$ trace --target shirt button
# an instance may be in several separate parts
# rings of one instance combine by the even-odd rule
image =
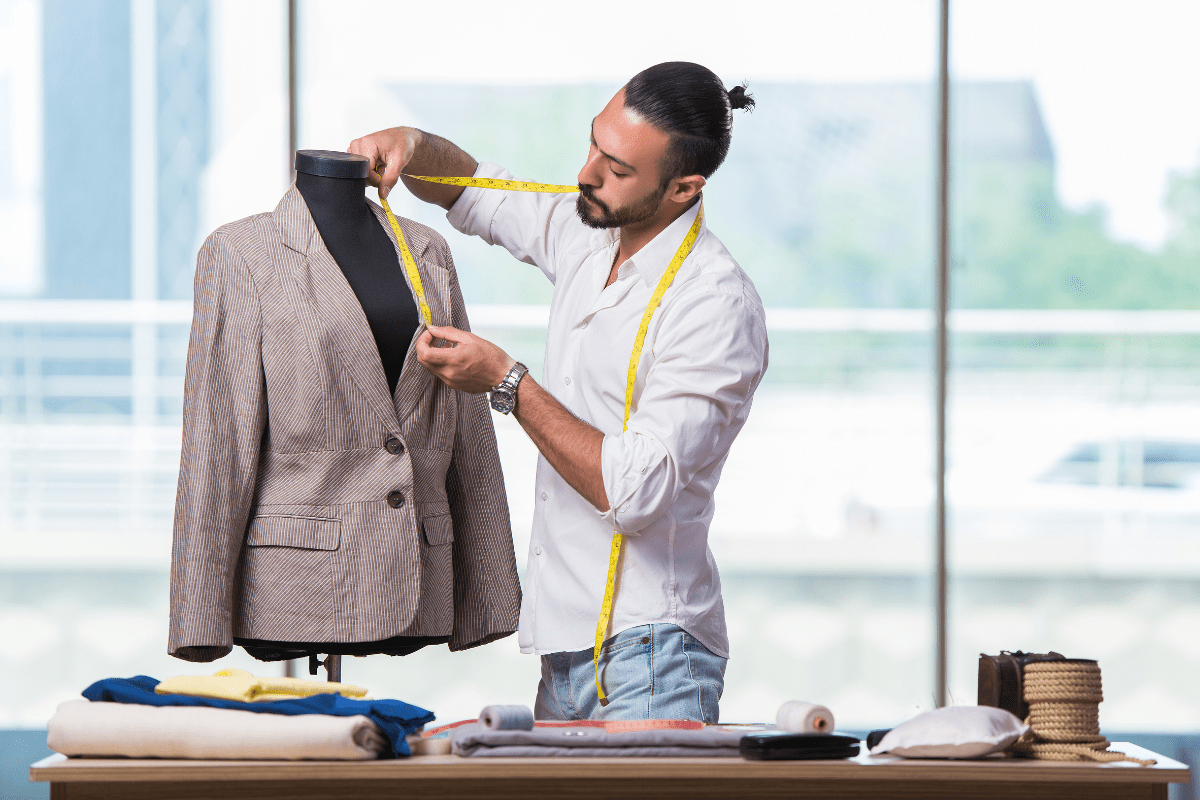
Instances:
[[[548,499],[548,493],[544,492],[542,492],[540,496],[543,501],[547,501]]]
[[[543,551],[541,547],[538,546],[534,548],[535,555],[541,555]]]
[[[586,328],[587,328],[589,322],[585,321],[581,323],[580,327],[581,329]]]
[[[565,377],[564,381],[566,385],[570,385],[571,381],[570,377]]]
[[[385,442],[385,447],[388,452],[392,454],[401,454],[404,449],[404,445],[399,439],[392,437]]]
[[[398,491],[392,491],[387,497],[388,504],[393,508],[399,508],[404,505],[405,499],[404,494]]]

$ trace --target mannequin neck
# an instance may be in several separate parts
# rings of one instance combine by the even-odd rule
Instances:
[[[353,179],[327,177],[298,172],[296,176],[296,186],[315,219],[322,222],[351,224],[360,220],[370,212],[365,197],[367,178]]]

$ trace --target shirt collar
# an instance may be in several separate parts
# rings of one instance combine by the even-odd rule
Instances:
[[[632,257],[618,267],[624,273],[628,268],[636,269],[643,282],[652,289],[656,287],[694,221],[702,205],[702,201],[696,203],[657,235]],[[602,247],[620,242],[618,229],[596,230],[593,235],[593,244]],[[707,227],[706,222],[701,222],[701,236]]]

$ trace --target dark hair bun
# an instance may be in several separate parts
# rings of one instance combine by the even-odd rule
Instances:
[[[731,108],[752,110],[755,105],[755,101],[753,95],[745,93],[748,83],[744,83],[735,87],[727,92]]]

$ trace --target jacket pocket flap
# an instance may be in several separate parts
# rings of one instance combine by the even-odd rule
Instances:
[[[452,543],[454,539],[452,519],[451,515],[447,514],[423,519],[423,527],[425,540],[428,545],[433,546]]]
[[[320,550],[337,550],[340,543],[340,521],[336,519],[287,515],[259,515],[251,521],[245,543],[248,546],[281,546]]]

